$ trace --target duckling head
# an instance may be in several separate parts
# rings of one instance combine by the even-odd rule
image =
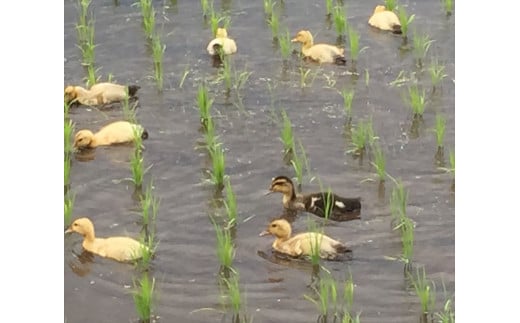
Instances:
[[[89,130],[81,130],[76,133],[73,147],[77,149],[83,149],[89,147],[93,140],[94,134]]]
[[[90,236],[94,237],[94,226],[90,219],[83,217],[84,218],[79,218],[74,221],[65,232],[65,233],[69,233],[76,232],[85,237],[86,236]]]
[[[290,238],[292,231],[291,226],[287,220],[283,219],[277,219],[270,222],[266,230],[260,233],[260,236],[271,235],[276,236],[274,237],[282,239],[286,239]]]
[[[296,35],[291,41],[292,42],[299,42],[305,44],[309,43],[312,44],[313,42],[313,37],[311,33],[307,30],[300,30]]]
[[[379,12],[383,12],[386,11],[386,7],[383,5],[377,5],[374,10],[374,14]]]
[[[77,92],[74,86],[67,86],[64,91],[65,100],[68,104],[69,103],[75,99],[76,99],[77,95]]]
[[[224,28],[217,28],[216,34],[216,38],[226,38],[228,37],[227,30]]]
[[[294,190],[294,186],[292,180],[285,176],[278,176],[272,179],[271,185],[269,189],[270,192],[278,192],[291,195],[292,194]]]

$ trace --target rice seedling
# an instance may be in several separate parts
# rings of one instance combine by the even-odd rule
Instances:
[[[273,12],[274,4],[273,0],[264,0],[263,2],[264,8],[264,12],[267,17],[271,16]]]
[[[307,81],[307,79],[311,71],[310,69],[305,69],[301,67],[299,67],[300,75],[300,87],[302,88],[306,88],[304,87],[308,86]]]
[[[64,168],[64,186],[67,187],[70,183],[69,184],[70,178],[71,158],[71,155],[67,153],[65,153]]]
[[[86,86],[89,87],[99,82],[99,81],[102,75],[96,76],[96,72],[100,69],[95,69],[92,64],[87,66],[87,71]]]
[[[233,87],[235,90],[236,94],[239,99],[241,99],[241,91],[247,82],[249,78],[253,72],[249,71],[247,71],[245,67],[244,70],[238,70],[234,68],[233,79],[233,83],[234,81]]]
[[[376,170],[377,174],[379,178],[380,182],[384,182],[386,178],[386,162],[384,154],[379,144],[375,144],[373,147],[373,154],[374,162],[372,162],[372,164]]]
[[[214,146],[210,151],[210,155],[213,169],[210,172],[210,181],[216,186],[217,190],[223,189],[224,185],[224,181],[226,177],[225,172],[225,154],[221,144],[219,143]]]
[[[425,103],[426,103],[425,99],[426,97],[424,88],[420,93],[418,86],[415,84],[409,87],[408,88],[408,98],[405,99],[408,106],[410,106],[414,114],[414,117],[422,117],[423,114],[425,109]]]
[[[140,6],[143,20],[143,27],[145,35],[148,39],[152,39],[155,31],[155,10],[153,7],[152,0],[140,0],[138,4]]]
[[[349,276],[345,283],[344,290],[343,298],[344,310],[343,310],[345,314],[349,313],[349,317],[352,310],[353,301],[354,297],[354,289],[355,285],[354,285],[351,272],[349,272]]]
[[[318,285],[316,291],[317,300],[310,296],[303,294],[304,298],[313,303],[317,308],[320,314],[320,316],[323,322],[327,322],[327,317],[329,313],[329,304],[332,303],[336,306],[337,298],[337,290],[335,282],[333,278],[331,278],[330,274],[326,276],[319,279]]]
[[[125,90],[126,93],[124,98],[122,102],[122,106],[123,116],[126,121],[133,123],[137,123],[136,113],[137,103],[138,102],[134,102],[130,108],[130,102],[128,93],[128,89]]]
[[[284,62],[288,61],[291,55],[291,50],[292,46],[290,34],[288,30],[286,28],[285,33],[281,33],[281,34],[278,38],[278,42],[280,47],[280,51],[282,58]]]
[[[65,227],[69,226],[71,224],[71,220],[74,206],[75,196],[69,193],[65,195],[64,204],[64,223]]]
[[[303,146],[300,140],[298,140],[299,148],[299,153],[294,146],[293,149],[292,147],[294,153],[291,160],[291,163],[295,172],[298,184],[299,189],[303,183],[303,173],[304,167],[309,173],[310,168],[307,157]]]
[[[80,0],[80,9],[79,7],[80,14],[79,21],[79,25],[86,25],[87,21],[88,9],[90,5],[92,0]]]
[[[393,11],[396,9],[397,5],[397,1],[395,0],[384,0],[384,4],[386,8],[386,10]]]
[[[233,313],[233,317],[237,319],[232,322],[240,322],[240,314],[243,305],[239,282],[238,273],[236,273],[229,278],[224,278],[224,282],[226,286],[228,299]]]
[[[162,44],[159,35],[155,35],[152,39],[152,51],[153,55],[154,73],[154,78],[156,82],[158,90],[162,93],[163,87],[163,55],[166,49],[166,45]]]
[[[414,31],[413,38],[413,51],[416,61],[417,66],[421,69],[423,65],[423,61],[431,45],[434,41],[435,40],[430,39],[429,35],[425,34],[421,35],[415,32]]]
[[[79,45],[77,46],[80,50],[82,54],[82,65],[87,66],[93,65],[95,61],[95,48],[98,46],[94,43],[95,33],[95,23],[94,19],[90,19],[85,25],[77,25],[76,27],[78,34]]]
[[[443,167],[438,167],[439,170],[442,170],[446,172],[447,173],[451,173],[453,174],[453,178],[455,178],[455,152],[452,150],[450,150],[449,153],[449,160],[450,166],[449,168]]]
[[[348,26],[348,31],[350,47],[351,60],[355,71],[355,65],[358,59],[360,51],[359,46],[359,34],[352,26]]]
[[[446,126],[446,121],[445,117],[441,114],[437,114],[436,117],[435,127],[434,131],[436,135],[436,140],[438,149],[442,149],[444,145],[443,143],[444,139],[445,132]]]
[[[64,123],[64,148],[65,154],[66,156],[74,150],[72,140],[73,135],[75,126],[73,121],[69,119],[68,121]]]
[[[207,17],[211,10],[212,12],[213,4],[212,2],[210,5],[209,0],[201,0],[201,6],[202,14],[204,18],[208,18]]]
[[[406,207],[407,205],[408,192],[404,188],[404,186],[401,180],[396,180],[390,176],[389,177],[394,181],[395,185],[392,191],[390,199],[390,207],[392,218],[393,218],[392,222],[396,227],[401,223],[401,219],[407,217]]]
[[[414,247],[414,225],[411,219],[405,216],[401,218],[401,223],[393,229],[400,229],[402,246],[402,250],[401,261],[405,264],[404,271],[408,273],[411,269],[411,266],[413,257]]]
[[[374,133],[372,125],[372,119],[365,121],[359,121],[356,127],[353,128],[351,132],[352,143],[355,147],[347,152],[349,153],[354,153],[354,155],[363,155],[367,147],[373,144],[376,139],[378,138]]]
[[[413,22],[415,15],[413,14],[410,16],[408,16],[407,12],[404,6],[398,6],[398,16],[401,24],[401,28],[403,40],[403,43],[406,44],[407,42],[407,33],[409,29],[409,25]]]
[[[326,14],[329,18],[332,14],[333,10],[333,0],[325,0]]]
[[[273,42],[274,42],[278,41],[279,29],[279,14],[275,11],[273,11],[267,20],[267,22],[271,29],[272,36]]]
[[[352,104],[355,93],[355,91],[353,90],[349,90],[343,89],[341,92],[342,98],[343,96],[344,110],[348,121],[352,119]]]
[[[283,151],[284,160],[289,161],[292,157],[294,153],[293,149],[294,145],[294,139],[292,127],[292,124],[285,110],[286,109],[281,109],[282,122],[282,126],[280,136],[280,140],[282,141],[284,150]]]
[[[235,253],[235,249],[230,230],[228,229],[222,228],[212,220],[216,235],[216,240],[217,244],[216,249],[217,257],[221,266],[221,270],[226,271],[232,270],[232,263],[234,259]]]
[[[197,101],[199,112],[201,125],[207,130],[207,127],[208,121],[211,117],[211,113],[210,113],[213,101],[213,99],[209,98],[208,91],[205,84],[201,83],[198,88]]]
[[[321,259],[320,255],[321,243],[321,239],[319,239],[318,235],[314,235],[312,240],[311,243],[311,250],[309,258],[310,258],[311,263],[314,268],[319,268],[320,263]],[[312,232],[323,233],[323,228],[321,228],[317,225],[315,221],[308,217],[307,220],[307,227],[309,232]]]
[[[356,314],[356,315],[354,318],[350,313],[346,312],[348,313],[344,313],[343,317],[341,322],[344,323],[360,323],[360,313]]]
[[[225,88],[226,92],[226,96],[229,96],[231,91],[232,86],[231,73],[231,66],[230,59],[227,55],[222,58],[223,67],[220,71],[220,76],[224,81]]]
[[[231,186],[231,184],[229,178],[227,178],[225,186],[226,192],[226,199],[224,202],[225,207],[227,212],[228,219],[227,228],[230,228],[236,226],[237,220],[237,214],[238,214],[237,210],[236,199],[235,194]]]
[[[444,65],[440,65],[437,60],[433,60],[431,64],[428,69],[433,89],[432,88],[432,93],[435,93],[437,85],[448,75],[444,74],[445,67]]]
[[[423,266],[421,269],[417,268],[416,275],[408,274],[408,278],[409,278],[414,288],[416,293],[420,300],[422,313],[426,316],[428,314],[432,315],[435,307],[436,297],[436,289],[435,285],[433,281],[426,278],[425,270]]]
[[[219,28],[219,24],[222,22],[223,28],[228,29],[231,23],[231,20],[229,16],[223,16],[220,14],[216,12],[211,8],[210,22],[211,30],[213,35],[216,36],[217,29]]]
[[[219,144],[218,140],[218,136],[215,133],[214,123],[213,118],[209,115],[208,120],[207,118],[205,127],[206,125],[204,136],[205,141],[207,150],[210,155],[210,157],[212,153]]]
[[[344,38],[347,27],[347,21],[345,13],[343,11],[343,7],[339,6],[335,6],[332,13],[333,13],[333,19],[338,39],[338,43],[343,43]]]
[[[182,77],[180,82],[179,83],[179,88],[182,88],[186,78],[188,75],[190,71],[190,67],[188,64],[185,69]]]
[[[144,160],[142,155],[142,151],[140,148],[136,147],[131,157],[130,163],[131,167],[132,175],[132,180],[134,184],[137,189],[141,188],[144,176]]]
[[[447,16],[451,16],[453,11],[453,0],[441,0],[442,3]]]
[[[155,307],[154,300],[155,278],[150,279],[148,273],[144,272],[139,280],[133,280],[134,289],[132,292],[134,302],[137,314],[142,322],[150,322],[152,313]]]
[[[454,323],[455,321],[455,315],[453,311],[453,303],[451,298],[447,299],[443,307],[442,312],[439,312],[435,313],[435,317],[439,318],[438,319],[437,323]]]

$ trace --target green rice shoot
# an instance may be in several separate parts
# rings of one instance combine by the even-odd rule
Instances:
[[[285,110],[286,109],[281,109],[282,122],[282,126],[280,136],[280,140],[282,141],[284,150],[283,152],[285,157],[286,156],[293,153],[294,142],[294,138],[293,133],[291,120],[289,118]]]
[[[197,97],[197,104],[199,109],[200,121],[206,130],[207,129],[208,119],[212,118],[211,117],[211,108],[213,103],[213,99],[209,98],[208,90],[207,89],[205,84],[201,83],[198,88]]]
[[[233,261],[235,254],[234,244],[232,239],[230,229],[221,228],[217,223],[213,222],[214,230],[215,228],[217,246],[216,247],[216,251],[218,259],[222,269],[231,269]]]
[[[441,114],[440,113],[436,115],[436,119],[434,133],[435,131],[436,137],[437,147],[439,148],[443,148],[444,144],[444,138],[446,126],[446,121],[445,117]]]
[[[74,206],[75,196],[75,195],[69,193],[65,195],[64,204],[64,221],[65,227],[69,226],[71,224],[71,220]]]
[[[331,16],[333,11],[333,0],[325,0],[326,14],[327,16]]]
[[[338,5],[334,7],[333,12],[333,18],[334,24],[338,38],[342,38],[345,35],[347,26],[347,19],[342,6]]]
[[[441,0],[443,5],[444,10],[447,16],[451,16],[451,15],[453,12],[453,0]]]
[[[380,145],[376,143],[373,147],[373,156],[374,162],[372,162],[372,166],[373,165],[375,169],[380,182],[384,182],[386,178],[386,160],[383,152]]]
[[[163,89],[163,56],[167,45],[161,44],[161,40],[159,35],[154,35],[152,38],[152,49],[154,69],[154,78],[156,82],[157,88],[161,93]]]
[[[441,312],[439,312],[435,313],[435,317],[439,320],[436,321],[439,323],[455,323],[455,315],[453,311],[453,302],[451,298],[447,299],[445,303]]]
[[[359,38],[360,38],[359,34],[353,27],[349,25],[348,28],[349,41],[350,45],[350,49],[351,59],[354,64],[358,59],[360,51],[359,46]]]
[[[227,228],[230,228],[236,226],[237,222],[237,214],[238,214],[236,201],[236,197],[231,185],[229,178],[227,178],[226,181],[225,185],[226,195],[226,199],[224,202],[228,218]]]
[[[404,6],[398,6],[398,15],[401,25],[401,29],[403,38],[406,40],[407,38],[407,34],[409,29],[409,25],[413,22],[415,15],[413,14],[410,16],[408,16],[407,12]]]
[[[231,308],[235,317],[239,315],[243,305],[239,282],[238,273],[234,273],[230,278],[224,279],[227,288],[227,292],[230,305],[231,303]]]
[[[415,117],[418,117],[423,115],[425,108],[426,101],[426,97],[425,90],[420,91],[418,85],[416,84],[412,84],[414,85],[408,87],[408,98],[405,100],[408,105],[412,110]]]
[[[384,3],[386,10],[390,11],[394,11],[396,9],[397,5],[397,1],[395,0],[384,0]]]
[[[134,278],[134,289],[132,292],[133,297],[136,310],[138,315],[141,320],[146,322],[150,321],[151,315],[154,309],[154,298],[155,282],[155,278],[150,279],[147,272],[144,272],[139,280],[138,278],[137,282]]]
[[[221,143],[216,144],[212,150],[210,150],[210,155],[212,162],[212,170],[210,173],[210,181],[219,189],[224,187],[224,181],[226,177],[225,172],[225,154]]]
[[[344,89],[340,92],[343,98],[344,111],[348,120],[351,120],[352,116],[352,105],[355,92],[354,90],[348,90]]]
[[[74,131],[75,125],[73,121],[69,119],[68,121],[64,123],[64,147],[65,155],[66,155],[72,152],[74,148],[73,149],[73,144],[72,140]]]
[[[425,34],[419,34],[414,32],[413,37],[413,51],[417,64],[418,67],[422,68],[423,64],[423,61],[430,47],[434,40],[430,39],[429,35]]]
[[[310,260],[313,267],[318,267],[320,263],[321,259],[320,255],[321,247],[321,242],[320,235],[318,234],[314,234],[311,243],[311,247]],[[319,233],[323,234],[323,228],[318,227],[318,226],[315,221],[313,221],[309,216],[307,222],[308,231],[311,232]]]
[[[436,296],[436,288],[434,282],[431,280],[427,279],[424,267],[421,267],[421,269],[417,268],[416,275],[408,274],[416,293],[420,300],[422,313],[427,314],[431,314],[435,308]]]
[[[290,34],[288,30],[287,28],[283,34],[282,32],[278,38],[278,42],[280,47],[280,52],[283,60],[286,61],[290,58],[292,46]]]
[[[278,39],[280,22],[279,24],[279,14],[275,11],[273,11],[267,20],[267,22],[270,27],[273,41],[277,41]]]
[[[434,92],[436,88],[445,77],[447,77],[448,76],[444,73],[445,69],[445,66],[440,64],[439,64],[437,60],[433,60],[431,64],[428,69],[433,89]]]

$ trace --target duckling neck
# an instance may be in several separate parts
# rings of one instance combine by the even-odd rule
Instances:
[[[296,194],[294,190],[294,188],[292,188],[291,192],[287,193],[283,193],[283,205],[286,207],[291,207],[289,206],[295,202],[296,202]]]
[[[78,97],[81,97],[90,95],[91,93],[90,91],[80,86],[76,86],[75,89],[76,92]]]
[[[95,238],[95,234],[93,230],[92,232],[89,232],[84,235],[84,239],[82,245],[85,249],[91,251],[95,249],[94,247],[95,245],[96,240],[100,240]]]
[[[311,39],[309,40],[308,40],[302,44],[302,51],[305,55],[309,49],[310,51],[310,49],[313,45],[313,40]]]

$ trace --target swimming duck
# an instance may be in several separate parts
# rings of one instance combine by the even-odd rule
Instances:
[[[233,54],[237,51],[237,47],[235,41],[228,37],[227,30],[224,28],[218,28],[216,34],[216,38],[208,43],[207,50],[210,55],[218,55],[219,48],[222,50],[223,54],[228,55]]]
[[[300,30],[295,37],[290,41],[294,42],[298,42],[302,43],[301,49],[304,56],[309,58],[320,63],[334,63],[339,65],[343,65],[347,62],[344,56],[344,49],[332,45],[326,44],[313,44],[313,37],[311,33],[307,30]]]
[[[148,133],[142,126],[125,121],[116,121],[105,126],[94,134],[92,131],[85,129],[78,131],[75,135],[74,143],[73,147],[78,149],[93,148],[99,146],[117,144],[131,142],[134,140],[135,132],[141,133],[141,139],[148,139]]]
[[[350,251],[344,244],[329,237],[321,233],[313,232],[300,233],[291,237],[292,229],[290,223],[284,219],[277,219],[270,222],[266,230],[260,233],[260,236],[272,235],[276,238],[272,245],[273,249],[277,251],[294,257],[303,256],[310,256],[313,250],[319,245],[321,258],[330,260],[334,260],[338,259],[340,253],[346,253]]]
[[[135,97],[136,93],[141,86],[131,85],[127,86],[106,82],[104,83],[99,83],[94,85],[88,90],[80,86],[67,86],[65,89],[65,99],[68,104],[77,103],[90,106],[101,105],[121,101],[125,99],[126,91],[128,91],[128,96],[131,98]]]
[[[293,211],[306,211],[314,214],[320,217],[325,217],[325,208],[327,196],[327,192],[319,192],[307,194],[296,194],[292,180],[285,176],[279,176],[272,179],[268,194],[275,192],[279,192],[283,194],[282,202],[285,209]],[[335,221],[348,221],[360,218],[361,202],[359,197],[355,198],[347,198],[341,197],[333,193],[330,194],[331,199],[332,209],[328,218]]]
[[[369,25],[384,30],[391,31],[396,34],[402,34],[401,28],[401,24],[399,19],[396,14],[392,11],[386,10],[386,7],[382,5],[379,5],[375,7],[373,14],[368,21]]]
[[[94,226],[92,222],[89,218],[83,217],[75,220],[64,233],[76,232],[83,236],[84,238],[82,245],[85,250],[103,257],[111,258],[123,262],[135,260],[142,257],[142,253],[145,248],[148,248],[133,238],[120,236],[119,237],[97,238],[95,236]]]

